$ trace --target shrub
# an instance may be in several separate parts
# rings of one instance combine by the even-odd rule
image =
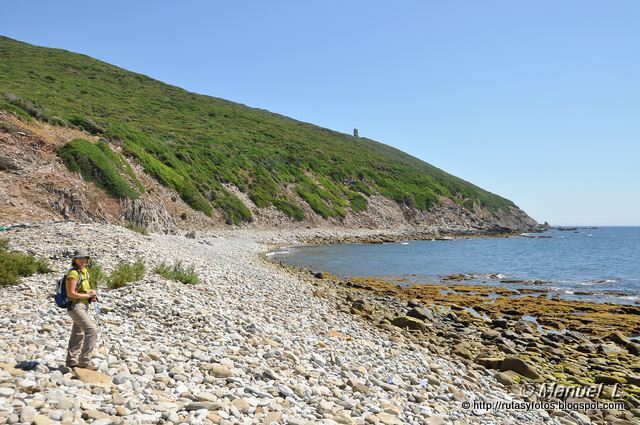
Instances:
[[[176,261],[172,267],[164,262],[154,269],[154,272],[167,279],[180,282],[186,284],[196,284],[200,282],[200,278],[195,271],[195,267],[193,265],[187,266],[183,266],[181,261]]]
[[[320,215],[325,219],[334,215],[333,210],[327,206],[322,198],[322,193],[319,187],[312,182],[308,181],[301,181],[296,187],[297,194],[306,201],[313,210],[315,212]]]
[[[22,110],[32,117],[37,119],[44,120],[49,120],[48,114],[44,111],[42,107],[29,100],[26,100],[12,93],[8,92],[3,94],[7,102]]]
[[[148,229],[145,227],[136,225],[135,223],[130,222],[128,223],[124,226],[128,229],[146,236],[150,235],[149,234]]]
[[[367,202],[366,198],[357,192],[349,191],[347,194],[349,198],[350,202],[350,206],[353,212],[356,213],[367,209]]]
[[[227,192],[227,191],[223,189],[217,192],[218,194],[213,204],[221,210],[227,224],[238,224],[243,221],[251,222],[253,218],[251,211],[236,197]]]
[[[26,112],[22,109],[12,104],[7,101],[0,99],[0,108],[5,110],[15,115],[21,119],[26,122],[32,122],[33,118]]]
[[[87,117],[81,116],[74,116],[69,119],[69,123],[77,127],[86,131],[91,134],[96,135],[106,132],[104,128],[100,126],[91,119]]]
[[[298,221],[303,220],[304,216],[304,212],[301,207],[291,201],[287,199],[278,198],[278,199],[273,200],[273,205],[279,210],[283,212],[288,216]]]
[[[55,116],[51,116],[49,120],[49,122],[50,124],[62,127],[67,127],[68,125],[68,123],[63,119],[59,117]]]
[[[61,147],[58,152],[59,156],[64,160],[70,170],[78,172],[87,180],[92,181],[97,185],[102,188],[110,195],[117,198],[130,198],[134,199],[139,197],[139,193],[123,178],[118,169],[120,164],[113,160],[118,157],[116,153],[110,150],[108,146],[102,148],[91,142],[83,139],[74,139]],[[104,150],[108,148],[110,153],[106,154]]]
[[[144,277],[146,269],[142,259],[138,257],[133,264],[126,262],[120,262],[112,272],[107,281],[107,286],[112,289],[116,289],[124,286],[132,282],[139,281]]]
[[[33,256],[17,251],[12,251],[8,250],[8,239],[0,239],[0,286],[14,285],[19,283],[21,277],[28,276],[38,273],[47,273],[52,271],[45,258],[34,258]]]
[[[209,216],[213,215],[211,206],[205,197],[199,192],[195,188],[190,180],[174,169],[161,162],[154,156],[150,154],[132,142],[125,141],[124,146],[125,151],[136,158],[141,164],[146,172],[156,178],[162,184],[177,191],[183,200],[194,209],[200,211]]]
[[[92,289],[97,290],[98,286],[103,284],[107,282],[108,278],[107,274],[103,271],[102,267],[96,260],[92,258],[89,263],[87,267],[89,274],[89,282]]]

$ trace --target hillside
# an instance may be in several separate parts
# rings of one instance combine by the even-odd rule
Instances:
[[[239,224],[256,221],[260,224],[345,225],[376,226],[385,224],[442,225],[481,230],[526,230],[537,224],[510,201],[480,188],[387,145],[365,138],[352,136],[225,100],[193,93],[76,53],[34,46],[0,36],[0,109],[19,117],[22,121],[14,120],[4,113],[0,129],[5,152],[14,151],[4,161],[19,161],[23,144],[49,147],[43,151],[35,147],[34,154],[49,165],[63,161],[69,169],[69,179],[75,178],[77,173],[100,188],[102,197],[94,202],[111,205],[101,216],[85,210],[86,218],[113,221],[122,217],[145,226],[153,226],[159,214],[169,216],[166,222],[175,222],[177,210],[169,205],[178,196],[191,210],[178,213],[184,222],[193,218],[202,224],[220,222]],[[17,176],[11,183],[22,184]]]

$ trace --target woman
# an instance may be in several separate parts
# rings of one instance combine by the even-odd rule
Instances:
[[[70,368],[76,367],[97,370],[91,363],[91,354],[95,346],[97,334],[97,328],[88,313],[89,303],[96,300],[96,291],[92,290],[89,283],[89,274],[86,268],[90,257],[86,250],[76,250],[72,260],[72,267],[66,275],[66,291],[69,302],[67,309],[69,314],[73,321],[73,325],[67,351],[66,366]]]

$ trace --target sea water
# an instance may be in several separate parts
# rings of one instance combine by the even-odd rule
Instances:
[[[576,229],[564,230],[552,229],[548,231],[511,237],[466,238],[450,240],[412,241],[378,244],[339,244],[290,247],[271,256],[276,260],[317,271],[327,271],[344,277],[369,276],[396,279],[400,284],[417,283],[438,283],[442,277],[454,274],[467,274],[463,283],[508,287],[513,289],[526,288],[546,289],[549,295],[558,295],[563,298],[626,304],[633,304],[640,300],[640,227],[580,227]]]

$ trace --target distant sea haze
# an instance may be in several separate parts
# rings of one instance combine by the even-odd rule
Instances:
[[[514,289],[535,287],[549,290],[548,296],[558,296],[568,299],[626,304],[640,303],[640,227],[580,227],[564,226],[541,233],[536,233],[507,238],[502,237],[458,239],[447,241],[410,241],[380,244],[342,244],[293,247],[274,254],[273,258],[294,265],[318,271],[328,271],[344,277],[371,276],[393,278],[407,278],[404,282],[437,283],[444,276],[455,274],[469,274],[464,283],[507,287]]]

